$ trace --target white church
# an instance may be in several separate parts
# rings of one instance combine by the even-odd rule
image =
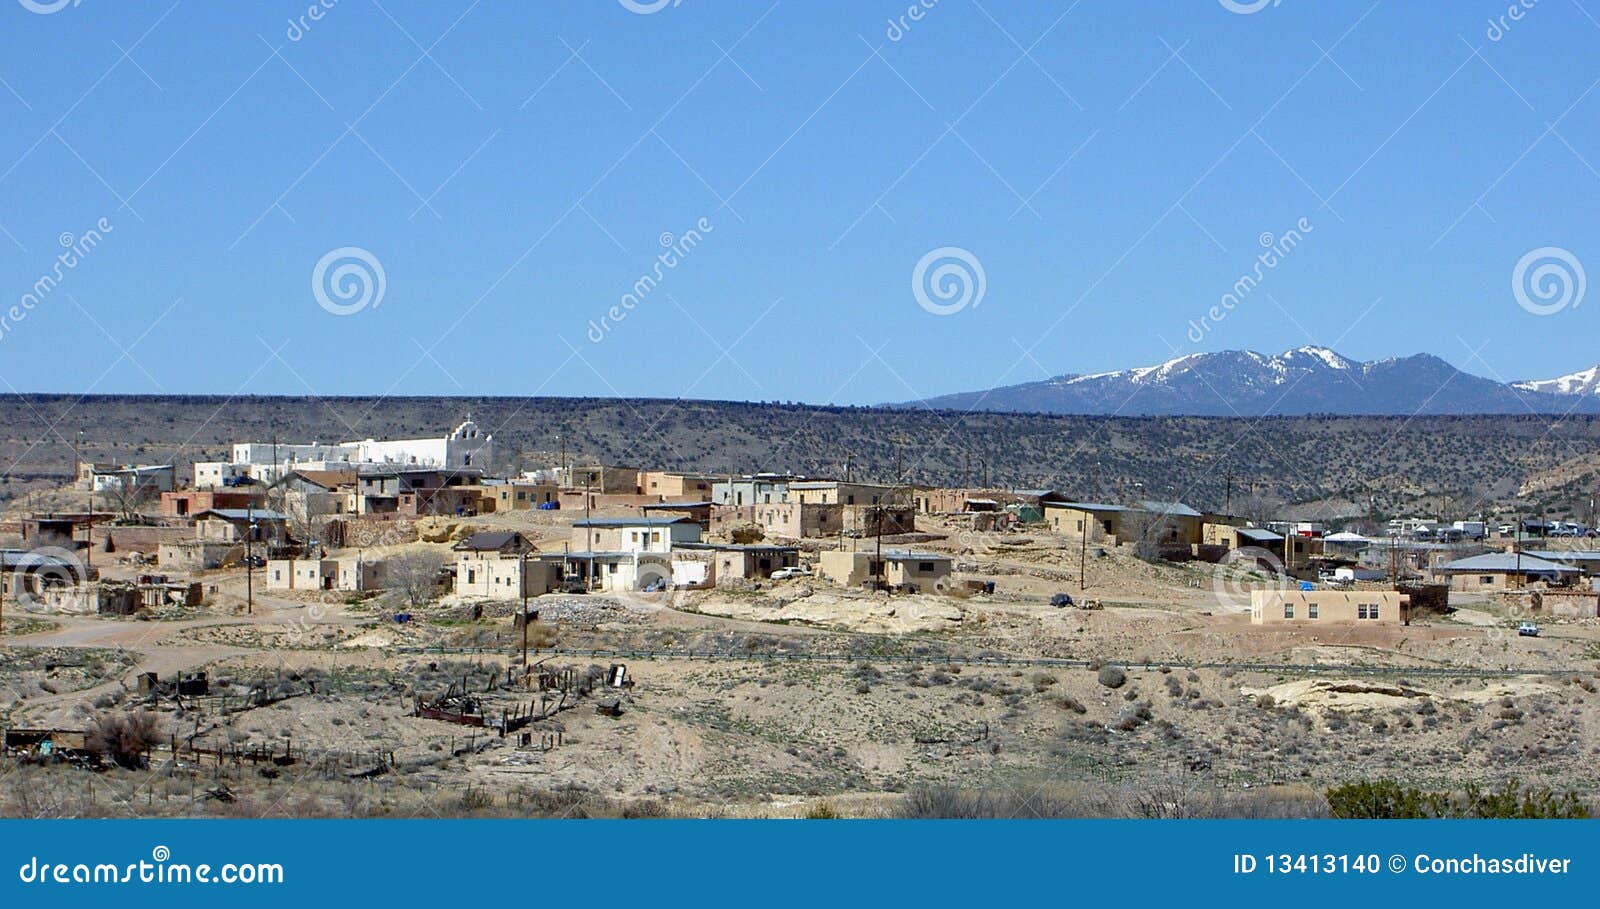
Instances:
[[[489,468],[493,458],[493,436],[482,432],[470,416],[444,437],[391,440],[368,439],[335,443],[240,442],[233,444],[232,462],[195,462],[195,486],[199,489],[228,485],[230,478],[246,478],[269,483],[294,470],[352,471],[376,467],[431,469]]]

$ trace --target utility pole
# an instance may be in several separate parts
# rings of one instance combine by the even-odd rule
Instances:
[[[245,544],[245,560],[247,568],[247,614],[253,614],[253,550],[252,546],[255,524],[253,513],[253,503],[247,500],[247,520]]]
[[[882,540],[883,506],[879,505],[876,510],[877,515],[876,528],[876,562],[878,586],[881,590],[886,586],[885,569],[882,556]]]
[[[519,555],[519,577],[518,581],[522,603],[521,613],[522,625],[522,666],[525,673],[528,667],[528,644],[529,632],[528,597],[526,575],[527,553],[524,548]]]
[[[1519,587],[1522,586],[1523,576],[1521,570],[1521,560],[1522,548],[1521,544],[1522,522],[1520,514],[1514,517],[1514,545],[1517,581]]]
[[[592,513],[592,495],[590,491],[590,475],[586,470],[585,479],[585,549],[588,554],[587,566],[586,589],[594,589],[594,562],[593,549],[594,539],[593,528],[589,524]],[[601,478],[603,487],[603,473]]]
[[[1086,561],[1087,540],[1092,518],[1088,513],[1084,513],[1080,536],[1080,588],[1086,591],[1087,587]]]

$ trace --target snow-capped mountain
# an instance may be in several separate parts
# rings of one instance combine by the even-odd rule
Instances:
[[[1557,378],[1541,380],[1529,380],[1513,383],[1514,387],[1526,391],[1568,395],[1600,395],[1600,365],[1588,369]]]
[[[1191,354],[1155,365],[1087,375],[1069,374],[1041,381],[942,396],[900,405],[941,409],[1076,414],[1247,416],[1313,414],[1374,415],[1600,412],[1600,390],[1574,408],[1573,392],[1557,393],[1555,388],[1515,386],[1462,372],[1440,358],[1427,354],[1362,362],[1323,347],[1304,346],[1271,356],[1243,349]],[[1600,376],[1600,368],[1553,382]]]

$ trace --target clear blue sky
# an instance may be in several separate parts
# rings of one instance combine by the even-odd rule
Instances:
[[[0,0],[0,284],[7,309],[56,268],[57,254],[104,219],[112,229],[16,322],[0,325],[0,391],[625,395],[871,403],[1149,363],[1201,349],[1279,350],[1317,342],[1363,360],[1429,350],[1472,372],[1506,380],[1567,373],[1596,363],[1594,300],[1539,318],[1516,304],[1510,275],[1525,252],[1553,245],[1600,269],[1599,1],[1543,0],[1490,38],[1501,3],[1301,2],[1234,14],[1216,0],[1047,3],[941,0],[899,29],[908,2],[685,1],[642,15],[613,0],[556,3],[342,0],[300,28],[309,0],[240,3],[84,1],[49,13],[47,0]],[[385,272],[382,301],[349,316],[330,315],[312,292],[312,271],[326,253],[347,246],[369,251]],[[982,303],[940,317],[918,305],[910,277],[925,253],[958,246],[982,264]],[[1254,266],[1263,233],[1278,237],[1304,219],[1313,228],[1222,323],[1193,343],[1187,328]],[[597,344],[592,328],[655,263],[663,233],[679,237],[703,220],[712,230]]]

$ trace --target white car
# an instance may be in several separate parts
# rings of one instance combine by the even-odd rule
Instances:
[[[771,576],[772,580],[785,580],[812,577],[812,573],[809,568],[801,567],[788,567],[778,569],[773,572]]]

